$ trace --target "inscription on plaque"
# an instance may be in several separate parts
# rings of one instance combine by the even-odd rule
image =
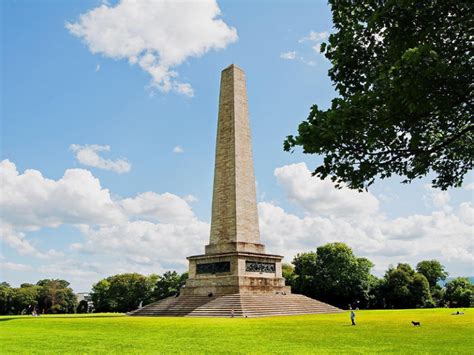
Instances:
[[[230,262],[215,262],[213,263],[208,263],[196,264],[196,273],[199,274],[210,274],[221,273],[230,272]]]
[[[271,273],[275,273],[275,263],[269,263],[250,261],[246,261],[246,271],[249,272]]]

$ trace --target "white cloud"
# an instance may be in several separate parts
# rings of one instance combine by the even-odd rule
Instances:
[[[189,203],[197,202],[198,200],[198,198],[192,195],[187,195],[183,197],[184,200]]]
[[[466,185],[463,187],[468,190],[474,190],[474,183],[470,183]]]
[[[95,72],[98,72],[101,68],[100,64],[97,64],[95,70]]]
[[[290,51],[286,52],[283,52],[280,54],[280,58],[287,60],[292,60],[296,59],[296,51]]]
[[[358,255],[367,257],[376,264],[375,271],[380,274],[384,272],[389,264],[395,264],[399,262],[408,262],[414,265],[424,259],[437,259],[447,266],[449,271],[460,274],[471,273],[474,260],[474,249],[472,245],[474,218],[474,209],[471,203],[465,202],[460,204],[456,210],[439,210],[427,215],[414,215],[402,218],[388,219],[378,209],[378,200],[371,194],[360,194],[342,190],[334,194],[334,187],[316,178],[308,178],[309,172],[304,164],[294,164],[275,169],[275,175],[291,201],[302,208],[305,213],[304,218],[288,212],[275,203],[265,202],[259,203],[260,224],[263,243],[267,243],[267,252],[280,253],[286,257],[286,262],[290,262],[295,254],[299,252],[312,250],[325,243],[339,241],[347,243]]]
[[[299,43],[302,43],[306,41],[315,42],[319,42],[319,43],[329,38],[329,32],[325,31],[320,32],[310,31],[310,33],[306,36],[298,40]]]
[[[127,198],[118,202],[124,210],[125,214],[131,217],[145,219],[162,223],[173,224],[185,224],[191,222],[195,218],[192,210],[185,199],[169,193],[159,194],[152,192],[148,192],[137,195],[135,198]]]
[[[184,151],[182,147],[178,145],[179,146],[175,146],[173,149],[173,152],[176,153],[183,153]]]
[[[444,191],[432,188],[431,185],[425,185],[425,189],[427,192],[423,197],[426,206],[428,207],[443,208],[449,210],[452,208],[448,204],[450,200],[450,195],[448,191]]]
[[[80,163],[84,165],[112,171],[119,173],[119,174],[129,172],[131,169],[131,164],[125,159],[119,159],[113,160],[109,159],[105,159],[98,154],[100,152],[108,152],[112,149],[107,145],[95,145],[97,144],[83,146],[75,144],[70,145],[71,150],[76,153],[76,158]]]
[[[198,200],[194,196],[188,195],[183,198],[169,193],[158,194],[153,192],[146,192],[130,198],[112,199],[108,190],[101,187],[99,180],[86,170],[80,169],[66,170],[63,177],[57,180],[46,179],[38,170],[27,170],[21,175],[12,162],[5,160],[0,163],[0,179],[2,190],[0,197],[0,207],[2,211],[0,229],[2,243],[16,250],[19,254],[44,259],[55,259],[54,263],[41,266],[37,271],[45,275],[55,274],[69,276],[84,288],[86,278],[90,284],[100,278],[114,272],[140,271],[144,273],[161,272],[171,268],[185,268],[187,255],[202,253],[209,235],[209,223],[198,220],[188,203]],[[62,225],[70,225],[76,227],[83,235],[85,241],[71,243],[69,252],[92,254],[101,259],[101,264],[84,264],[78,255],[65,255],[54,250],[42,251],[31,242],[28,233],[45,227],[58,227]]]
[[[136,263],[138,257],[141,264],[148,264],[150,260],[162,270],[169,265],[185,270],[187,264],[186,257],[192,255],[202,253],[209,236],[209,224],[193,218],[185,224],[177,224],[155,223],[139,220],[116,225],[110,225],[97,228],[84,228],[82,231],[86,237],[86,243],[74,246],[76,250],[91,254],[103,254],[110,255],[120,258],[127,257],[129,262]],[[147,273],[155,272],[152,266]]]
[[[62,253],[55,250],[51,249],[46,252],[42,252],[40,251],[26,239],[25,233],[17,231],[14,227],[5,221],[2,216],[0,220],[0,239],[4,245],[8,245],[10,247],[14,249],[21,255],[33,256],[38,258],[45,259],[59,257],[63,255]]]
[[[309,55],[297,56],[297,51],[282,52],[279,57],[286,60],[297,60],[307,65],[312,66],[317,65],[317,60],[311,59],[314,55],[315,51],[318,55],[318,59],[320,54],[320,49],[321,43],[329,38],[329,32],[325,31],[321,32],[310,31],[308,35],[298,40],[299,45],[300,44],[301,50],[298,50],[299,53],[303,52],[304,53],[308,51],[305,48],[309,42],[312,49],[311,53]]]
[[[43,177],[40,171],[29,169],[20,175],[13,163],[8,160],[3,160],[0,164],[0,180],[2,187],[2,194],[0,194],[0,205],[2,212],[2,219],[17,230],[23,231],[36,230],[42,227],[57,227],[62,224],[101,224],[116,223],[125,219],[123,212],[112,200],[109,191],[101,187],[99,180],[88,171],[83,169],[72,169],[66,170],[63,177],[57,180],[53,180]]]
[[[66,28],[74,35],[80,38],[85,42],[92,53],[99,53],[107,57],[115,59],[127,59],[131,65],[137,64],[151,76],[151,86],[165,92],[174,91],[189,96],[193,96],[193,91],[191,85],[187,83],[182,83],[177,80],[178,74],[175,69],[189,58],[201,56],[211,50],[217,50],[224,49],[229,44],[238,40],[236,28],[230,27],[219,17],[221,13],[215,0],[198,1],[130,0],[122,0],[115,7],[104,4],[81,15],[76,23],[67,23]]]
[[[462,221],[467,224],[467,225],[474,226],[474,209],[471,202],[464,202],[459,205],[459,216]]]
[[[0,264],[0,269],[6,270],[21,271],[28,271],[32,269],[32,267],[28,265],[16,263],[8,262],[3,262],[1,263]]]
[[[284,166],[276,169],[274,173],[280,186],[282,186],[287,195],[288,199],[304,209],[304,211],[308,213],[341,216],[357,216],[361,214],[372,214],[378,210],[379,203],[376,197],[369,192],[358,192],[345,187],[338,189],[334,188],[334,184],[328,179],[322,180],[312,177],[310,172],[305,163]]]
[[[301,57],[300,59],[303,63],[308,65],[311,66],[315,66],[317,64],[316,61],[312,60],[306,60],[305,58]]]

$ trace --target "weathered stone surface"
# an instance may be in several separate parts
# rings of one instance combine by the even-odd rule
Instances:
[[[248,115],[248,106],[244,71],[234,65],[232,65],[222,71],[221,80],[216,148],[210,243],[206,248],[206,254],[210,254],[234,251],[243,251],[264,253],[264,247],[260,242],[256,197],[255,181],[252,154],[250,129]]]
[[[219,296],[180,295],[179,297],[171,297],[146,306],[128,314],[130,315],[139,316],[174,316],[197,317],[256,317],[290,315],[328,313],[338,313],[343,311],[330,305],[301,295],[291,294],[285,294],[284,292],[276,294],[246,294],[238,293]]]

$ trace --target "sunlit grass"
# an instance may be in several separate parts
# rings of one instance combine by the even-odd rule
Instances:
[[[195,353],[373,353],[431,353],[474,354],[474,311],[467,309],[464,315],[454,316],[451,309],[426,309],[422,310],[357,311],[357,326],[351,327],[348,313],[340,314],[261,318],[248,319],[131,317],[115,314],[39,316],[41,317],[0,317],[0,353],[15,353],[174,353],[178,352]],[[422,322],[420,327],[412,327],[411,320]]]

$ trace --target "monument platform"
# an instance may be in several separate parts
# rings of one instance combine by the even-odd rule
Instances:
[[[235,251],[234,252],[200,255],[188,257],[189,263],[189,278],[186,283],[186,286],[181,289],[181,293],[187,295],[231,294],[238,293],[261,294],[274,294],[277,292],[291,293],[290,287],[285,286],[285,281],[282,276],[281,263],[283,256],[267,254]]]
[[[129,313],[129,315],[136,316],[201,317],[233,317],[246,317],[250,318],[255,317],[295,315],[330,313],[338,313],[343,311],[328,304],[318,301],[302,295],[292,294],[238,294],[205,296],[187,295],[181,295],[178,297],[170,297],[148,305],[142,308]]]

